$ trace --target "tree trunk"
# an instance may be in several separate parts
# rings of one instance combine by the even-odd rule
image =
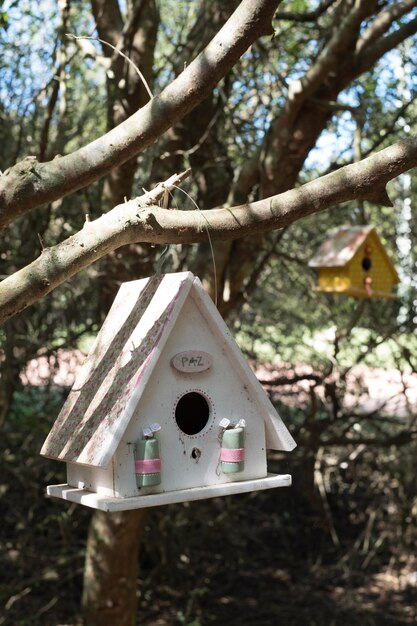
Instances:
[[[95,512],[91,520],[87,544],[82,602],[85,626],[133,626],[136,620],[137,600],[138,550],[144,523],[145,509],[113,513]],[[151,83],[154,51],[159,20],[159,13],[154,0],[131,3],[127,20],[124,25],[118,3],[105,0],[92,0],[92,6],[101,38],[115,46],[122,44],[122,49],[136,66],[140,68],[147,82]],[[103,54],[112,57],[113,78],[108,80],[108,128],[116,126],[145,104],[149,98],[147,91],[136,73],[120,56],[114,55],[108,46],[103,46]],[[104,310],[108,310],[121,282],[137,277],[131,265],[131,257],[136,258],[136,262],[145,263],[148,252],[143,246],[138,245],[110,255],[101,266],[105,274],[101,282],[101,296]],[[137,162],[136,157],[112,170],[104,183],[102,203],[105,210],[123,202],[124,197],[130,198]]]
[[[82,602],[85,626],[134,626],[135,622],[137,603],[138,550],[147,509],[136,509],[138,510],[113,513],[95,512],[92,518],[89,531],[86,556]]]

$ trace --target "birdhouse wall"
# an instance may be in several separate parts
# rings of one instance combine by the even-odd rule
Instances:
[[[390,293],[394,283],[394,275],[389,263],[385,252],[382,247],[376,234],[372,231],[358,250],[348,265],[349,272],[352,287],[364,290],[364,281],[366,277],[370,277],[372,281],[371,285],[372,291],[377,292]],[[365,257],[371,259],[372,265],[370,269],[365,271],[362,266],[362,262]],[[372,251],[367,256],[367,252]]]
[[[166,344],[128,427],[117,449],[114,461],[114,496],[126,497],[222,483],[266,476],[265,426],[256,401],[250,395],[228,358],[228,339],[209,326],[212,320],[205,319],[194,298],[190,297],[186,302]],[[159,445],[162,468],[161,485],[137,490],[134,469],[133,448],[135,441],[141,438],[143,429],[156,422],[161,425],[161,429],[156,435]],[[245,459],[243,471],[233,474],[222,473],[220,464],[221,432],[219,421],[225,417],[235,424],[242,418],[246,419],[245,437]],[[176,412],[178,401],[186,394],[199,394],[207,404],[208,419],[201,431],[194,434],[187,434],[179,427]],[[212,365],[209,369],[196,373],[183,373],[174,368],[171,363],[173,357],[180,352],[202,350],[212,355]],[[183,415],[187,428],[194,418],[203,419],[201,415],[185,415]],[[103,491],[99,484],[97,492]]]
[[[345,292],[350,286],[351,282],[351,278],[347,267],[325,267],[319,269],[319,290],[324,291],[330,291]]]
[[[88,491],[97,492],[110,497],[114,496],[115,494],[113,475],[113,460],[108,468],[104,469],[87,466],[74,463],[67,463],[67,481],[68,485],[75,488],[84,489]]]

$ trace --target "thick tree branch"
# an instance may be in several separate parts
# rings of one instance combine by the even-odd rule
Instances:
[[[304,76],[300,79],[292,82],[289,88],[288,98],[283,115],[286,124],[291,123],[293,119],[297,116],[302,105],[316,90],[330,71],[336,69],[341,53],[345,54],[349,48],[355,33],[358,31],[362,22],[369,14],[376,0],[360,0],[344,19],[329,41],[319,55],[314,61]]]
[[[0,283],[0,322],[4,321],[44,296],[60,284],[107,253],[123,245],[135,242],[162,243],[192,243],[205,241],[207,237],[206,226],[208,226],[212,240],[229,240],[252,234],[281,228],[300,218],[352,199],[367,199],[378,204],[391,205],[385,187],[388,181],[417,165],[417,136],[401,141],[357,163],[352,164],[300,187],[267,199],[231,208],[220,208],[207,211],[190,211],[168,210],[153,205],[171,184],[172,180],[139,198],[120,205],[93,222],[86,223],[82,231],[53,247],[45,249],[37,260]]]
[[[92,0],[92,5],[93,13],[100,38],[116,46],[123,28],[123,19],[121,14],[118,0]],[[104,56],[112,56],[112,52],[104,46],[103,51]]]
[[[126,48],[132,41],[135,35],[142,12],[149,0],[138,0],[132,9],[131,15],[124,25],[119,44],[119,48],[122,49]]]
[[[156,141],[167,129],[184,116],[208,95],[212,89],[233,66],[247,49],[259,36],[272,33],[271,20],[280,0],[243,0],[231,17],[198,57],[158,96],[124,122],[103,136],[77,151],[67,156],[56,158],[51,162],[40,164],[35,159],[25,160],[5,172],[0,178],[0,228],[4,227],[18,217],[43,204],[62,197],[89,184],[108,173],[112,168],[125,162]]]

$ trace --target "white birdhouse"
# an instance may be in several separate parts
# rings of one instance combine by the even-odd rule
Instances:
[[[80,371],[73,387],[41,451],[43,456],[67,462],[67,484],[48,486],[47,494],[106,511],[125,510],[290,485],[291,476],[267,474],[266,449],[291,451],[296,445],[243,356],[220,315],[198,279],[188,271],[129,282],[122,285],[91,351]]]

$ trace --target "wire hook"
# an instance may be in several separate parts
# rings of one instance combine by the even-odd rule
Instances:
[[[162,273],[162,269],[164,264],[166,260],[166,256],[170,246],[169,244],[165,244],[165,245],[162,251],[158,260],[155,265],[155,271],[156,275],[160,275]]]

